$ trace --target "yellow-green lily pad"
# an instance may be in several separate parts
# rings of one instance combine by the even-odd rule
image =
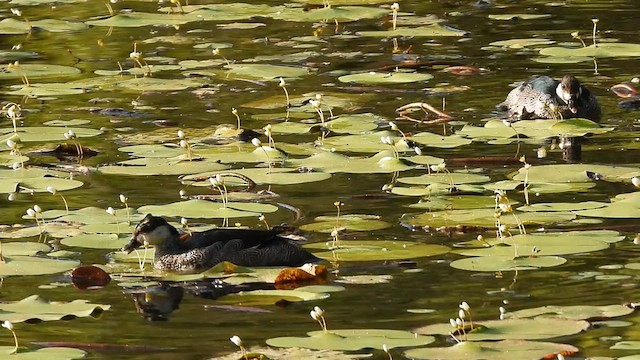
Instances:
[[[87,353],[83,350],[70,347],[48,347],[35,350],[27,350],[20,348],[18,352],[14,354],[14,346],[0,346],[0,354],[5,354],[7,359],[18,360],[37,360],[41,359],[56,360],[66,360],[81,359],[86,357]]]
[[[368,348],[374,348],[381,349],[384,343],[388,348],[403,347],[411,347],[427,345],[435,341],[435,338],[428,336],[420,336],[407,331],[375,329],[343,329],[339,330],[331,330],[327,332],[319,331],[307,332],[308,337],[283,337],[267,339],[266,343],[271,346],[282,347],[298,347],[316,349],[355,351]]]
[[[332,232],[335,228],[348,230],[349,231],[370,231],[383,229],[392,226],[388,222],[382,221],[379,216],[374,215],[356,214],[347,214],[345,215],[341,215],[337,222],[335,217],[327,216],[320,216],[315,218],[316,222],[300,226],[300,229],[306,231],[314,231],[326,233]]]
[[[330,250],[319,252],[314,252],[314,255],[326,260],[357,261],[375,261],[400,260],[439,255],[449,252],[449,248],[445,246],[439,245],[419,243],[407,241],[367,240],[340,240],[337,244],[338,247]],[[327,245],[323,243],[308,244],[304,247],[312,249],[327,249]]]
[[[418,27],[398,27],[394,30],[378,31],[362,31],[358,32],[358,35],[368,37],[387,37],[391,38],[396,37],[459,37],[467,35],[468,32],[450,27],[446,27],[440,24],[432,24]]]
[[[380,73],[372,72],[362,73],[340,76],[338,80],[345,83],[377,84],[400,84],[418,82],[426,81],[432,79],[434,75],[414,72],[398,72]]]
[[[0,66],[0,79],[19,79],[26,75],[29,78],[49,77],[54,76],[74,75],[80,73],[79,69],[74,67],[61,65],[47,64],[35,64],[30,63],[26,64],[20,64],[16,66],[12,64]],[[2,21],[11,20],[9,19],[5,19]]]
[[[190,161],[182,157],[172,159],[154,158],[142,158],[123,161],[115,165],[108,165],[99,167],[98,172],[106,174],[145,176],[156,175],[176,175],[191,174],[204,171],[219,171],[230,168],[229,166],[210,161],[200,160],[196,160]]]
[[[188,200],[186,201],[176,202],[164,205],[149,205],[140,207],[137,212],[144,213],[151,213],[157,216],[166,216],[192,218],[229,218],[257,216],[264,213],[271,213],[277,211],[278,207],[270,204],[252,203],[229,202],[225,209],[222,204],[203,200]]]
[[[598,306],[590,305],[578,305],[562,306],[550,305],[522,310],[512,311],[505,313],[505,318],[532,318],[543,317],[562,318],[576,320],[599,320],[623,316],[633,313],[635,311],[632,307],[620,304],[613,305]]]
[[[485,342],[463,341],[452,346],[448,347],[443,347],[412,349],[405,351],[404,354],[411,359],[430,359],[453,360],[481,360],[485,359],[500,360],[510,360],[514,359],[525,360],[537,360],[545,358],[553,354],[573,354],[580,350],[572,345],[545,342],[518,340],[513,340],[509,339],[495,342]]]
[[[462,270],[481,272],[498,272],[511,271],[534,270],[550,267],[558,266],[564,264],[567,260],[561,257],[555,256],[546,256],[530,257],[528,256],[515,258],[512,256],[482,256],[462,259],[454,261],[450,264],[451,267]]]
[[[70,302],[54,302],[46,300],[37,295],[33,295],[15,302],[8,302],[0,303],[0,319],[4,321],[9,321],[16,323],[32,320],[51,321],[79,317],[87,317],[110,309],[111,305],[96,304],[90,303],[86,300],[74,300]]]
[[[224,296],[217,299],[217,302],[223,304],[240,304],[244,306],[251,306],[272,305],[282,300],[286,300],[290,302],[315,301],[325,299],[331,296],[327,293],[321,293],[305,291],[296,289],[292,290],[264,290],[244,291]]]
[[[539,14],[519,13],[512,14],[490,14],[488,19],[506,21],[516,19],[528,20],[539,19],[544,19],[549,18],[553,15],[549,14]]]
[[[583,57],[594,58],[625,57],[636,57],[640,56],[640,44],[613,42],[597,43],[597,46],[592,45],[585,47],[568,48],[566,47],[548,47],[540,50],[540,55],[559,57]]]
[[[299,78],[305,76],[310,73],[309,69],[304,67],[279,65],[261,64],[230,64],[225,66],[225,68],[229,69],[228,73],[238,76],[242,76],[257,79],[267,80],[276,79],[280,77],[287,78]]]
[[[4,262],[0,262],[0,277],[10,276],[39,275],[52,274],[67,271],[79,265],[81,262],[74,260],[62,260],[30,256],[15,255],[15,256],[4,256]]]

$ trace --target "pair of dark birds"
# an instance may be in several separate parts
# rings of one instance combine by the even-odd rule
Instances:
[[[189,272],[201,272],[221,262],[226,261],[242,266],[296,266],[321,261],[317,257],[281,235],[283,229],[278,227],[268,230],[228,229],[215,229],[198,233],[182,241],[179,232],[164,219],[148,214],[136,227],[130,242],[121,250],[129,252],[146,244],[155,246],[154,268],[166,271]],[[547,76],[538,76],[524,82],[509,93],[505,101],[498,105],[499,109],[507,112],[508,117],[515,120],[570,118],[580,117],[596,121],[600,120],[601,113],[595,96],[574,77],[566,74],[560,81]]]

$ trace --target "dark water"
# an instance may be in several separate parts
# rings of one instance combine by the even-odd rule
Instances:
[[[573,280],[569,277],[584,271],[597,271],[599,266],[637,261],[637,250],[630,241],[636,233],[625,233],[629,239],[601,252],[567,256],[567,264],[546,270],[501,274],[467,272],[451,268],[448,263],[460,257],[452,254],[417,260],[417,273],[394,267],[372,267],[340,270],[342,274],[392,274],[389,284],[348,285],[346,290],[318,303],[302,303],[283,308],[269,305],[270,313],[240,313],[213,309],[204,312],[204,306],[217,303],[187,294],[167,322],[149,322],[137,313],[130,296],[115,284],[98,291],[81,291],[68,287],[42,290],[38,286],[60,280],[60,275],[4,278],[0,300],[14,301],[36,293],[53,300],[84,299],[113,306],[98,319],[84,318],[65,321],[15,325],[22,344],[39,341],[67,341],[172,347],[178,350],[167,353],[137,353],[90,351],[89,358],[200,359],[237,351],[227,338],[239,334],[247,345],[261,345],[269,337],[301,335],[317,328],[307,313],[316,304],[326,310],[330,328],[384,328],[410,330],[415,327],[445,321],[455,315],[460,301],[470,302],[478,319],[497,319],[500,305],[512,310],[545,305],[608,305],[637,300],[637,274],[630,270],[602,270],[606,273],[632,275],[625,280]],[[572,41],[570,33],[577,30],[587,39],[591,32],[592,18],[599,18],[600,36],[622,42],[637,42],[637,20],[640,10],[636,0],[600,1],[575,0],[552,4],[542,1],[500,1],[488,8],[478,8],[469,1],[401,1],[401,11],[423,16],[430,13],[446,20],[447,25],[470,32],[465,38],[400,38],[398,46],[425,61],[449,61],[490,70],[484,75],[458,76],[436,71],[429,85],[441,83],[471,87],[468,91],[446,96],[447,109],[459,122],[480,123],[494,112],[494,105],[503,100],[512,83],[537,73],[558,77],[572,72],[598,96],[604,115],[602,123],[617,126],[616,132],[591,138],[583,149],[583,162],[596,164],[638,164],[637,114],[617,107],[618,99],[607,89],[638,74],[637,59],[599,59],[597,77],[592,62],[572,64],[545,64],[532,61],[534,50],[503,50],[496,52],[480,49],[493,41],[534,37],[550,38],[560,43]],[[235,124],[230,108],[239,108],[244,127],[259,129],[267,123],[249,118],[260,111],[241,107],[248,101],[282,93],[275,83],[265,85],[211,78],[211,85],[221,84],[214,96],[199,98],[189,91],[169,92],[98,91],[41,101],[3,95],[2,101],[22,102],[29,126],[55,119],[89,119],[93,128],[105,128],[105,134],[82,143],[98,150],[101,154],[81,163],[91,166],[127,159],[127,154],[117,151],[123,131],[143,133],[159,129],[151,120],[171,120],[190,134],[221,123]],[[82,74],[51,80],[66,81],[90,77],[95,69],[117,69],[116,61],[125,62],[136,41],[143,54],[201,60],[213,57],[209,50],[192,49],[191,45],[143,44],[144,39],[168,34],[202,38],[196,42],[232,43],[234,47],[223,50],[225,57],[236,62],[259,55],[290,54],[304,49],[277,46],[278,42],[299,36],[313,36],[313,24],[254,18],[267,26],[254,30],[221,30],[216,26],[223,22],[203,22],[174,27],[103,28],[98,26],[78,33],[35,32],[29,35],[0,35],[2,51],[20,43],[24,51],[38,52],[39,58],[26,61],[78,66]],[[344,201],[343,213],[372,213],[393,224],[391,228],[367,234],[367,238],[408,240],[436,244],[449,244],[475,238],[477,234],[449,235],[410,230],[399,225],[399,218],[416,199],[386,195],[380,190],[392,175],[337,174],[321,184],[270,187],[282,196],[276,201],[300,208],[305,216],[297,225],[311,222],[315,216],[334,214],[334,201]],[[343,39],[335,36],[335,24],[328,23],[317,37],[324,41],[310,50],[322,53],[357,50],[369,55],[346,60],[316,56],[302,62],[318,68],[317,75],[288,82],[291,95],[332,91],[358,93],[337,82],[334,70],[371,70],[394,63],[391,40],[372,38]],[[127,194],[133,207],[176,201],[181,186],[174,176],[136,178],[92,174],[79,177],[86,185],[64,193],[72,208],[114,206],[120,193]],[[425,84],[393,85],[402,92],[372,92],[373,97],[356,112],[370,111],[393,120],[397,106],[424,100],[439,108],[442,97],[426,97],[421,90]],[[601,337],[620,335],[625,341],[638,338],[637,326],[614,329],[598,329],[557,340],[579,346],[582,356],[619,356],[631,354],[607,349],[614,343]],[[87,2],[19,7],[30,20],[53,18],[81,21],[108,14],[102,2]],[[1,224],[24,223],[20,216],[36,201],[45,208],[60,207],[58,200],[46,195],[36,195],[33,200],[23,196],[18,202],[2,201]],[[513,147],[475,143],[454,149],[431,149],[428,154],[445,158],[485,155],[513,155]],[[109,98],[108,107],[132,109],[131,101],[141,101],[150,106],[145,117],[104,116],[84,110],[92,98]],[[562,195],[564,201],[604,200],[626,191],[617,185],[601,185],[587,193]],[[386,18],[339,24],[339,33],[389,28]],[[551,14],[550,19],[493,21],[487,15],[505,13]],[[131,1],[113,4],[115,11],[125,8],[153,12],[159,6],[154,2]],[[80,258],[84,264],[105,263],[105,250],[70,249],[83,252]],[[419,126],[406,122],[397,122],[405,132],[442,132],[442,126]],[[497,181],[518,167],[488,166],[483,171]],[[270,223],[292,222],[292,214],[282,210],[270,217]],[[313,141],[316,135],[285,136],[287,143]],[[521,152],[532,158],[538,145],[523,145]],[[432,314],[411,314],[405,310],[419,308],[436,309]],[[535,202],[558,201],[557,194],[536,198]],[[328,235],[309,234],[311,241],[328,241]],[[13,5],[4,1],[0,7],[6,17]],[[33,162],[53,163],[56,159],[38,157]],[[610,222],[625,225],[637,223],[636,219]],[[549,156],[552,161],[563,162],[557,151]],[[423,170],[403,172],[403,176],[418,176]],[[182,77],[180,73],[164,72],[161,77]],[[20,81],[4,80],[1,90]],[[7,331],[1,344],[10,345],[11,337]],[[632,315],[623,319],[637,323],[638,317]],[[446,126],[447,133],[461,125]],[[394,349],[394,358],[401,358],[401,352]]]

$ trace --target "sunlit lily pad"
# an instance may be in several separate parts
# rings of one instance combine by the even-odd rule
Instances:
[[[512,49],[518,49],[531,46],[544,45],[549,45],[555,43],[555,41],[549,39],[543,38],[525,38],[523,39],[519,38],[517,39],[513,39],[491,42],[490,45],[494,46],[511,48]]]
[[[576,320],[599,320],[623,316],[630,314],[635,310],[629,306],[621,305],[591,306],[583,305],[560,306],[550,305],[545,306],[508,312],[505,315],[506,318],[530,318],[544,316],[542,317],[562,318]]]
[[[592,45],[585,47],[568,48],[566,47],[551,47],[540,49],[540,55],[559,57],[586,57],[591,58],[628,57],[636,57],[640,56],[640,44],[613,42],[597,43],[597,46]]]
[[[272,305],[282,300],[286,300],[290,302],[312,301],[321,300],[329,297],[329,294],[325,293],[302,291],[296,289],[292,290],[263,290],[245,291],[233,294],[227,295],[217,299],[217,303],[228,304],[239,304],[247,306]]]
[[[517,14],[490,14],[488,17],[493,20],[507,20],[520,19],[525,20],[542,19],[549,18],[553,15],[549,14],[533,14],[525,13]]]
[[[421,132],[408,137],[411,141],[431,147],[440,148],[452,148],[464,145],[470,144],[472,142],[468,139],[464,138],[457,134],[445,136],[440,135],[428,132]]]
[[[521,271],[524,270],[535,270],[548,267],[558,266],[564,264],[567,260],[561,257],[553,256],[523,257],[513,258],[513,256],[482,256],[457,260],[452,262],[450,266],[457,269],[470,271],[483,272]]]
[[[400,260],[439,255],[449,252],[450,248],[440,245],[426,244],[407,241],[364,240],[340,240],[338,243],[338,248],[322,252],[314,252],[314,255],[327,260],[358,261],[369,261]],[[304,247],[315,249],[328,249],[324,243],[308,244]]]
[[[286,162],[296,166],[308,168],[324,172],[331,173],[343,172],[350,173],[391,173],[413,169],[413,166],[395,158],[391,151],[383,151],[369,158],[355,157],[350,157],[333,152],[322,152],[303,159],[293,159]]]
[[[173,91],[186,90],[190,88],[198,88],[207,83],[203,80],[194,78],[185,78],[165,79],[149,77],[139,77],[118,81],[111,83],[111,87],[124,88],[135,91]]]
[[[230,64],[225,66],[225,68],[229,69],[229,73],[238,76],[244,76],[246,77],[267,80],[275,79],[280,77],[287,78],[297,78],[302,77],[310,73],[309,69],[302,67],[288,66],[264,64]]]
[[[467,35],[468,32],[439,24],[432,24],[418,27],[399,27],[395,30],[377,31],[362,31],[358,32],[358,35],[368,37],[390,37],[388,38],[397,37],[459,37]]]
[[[587,202],[573,203],[566,203],[562,202],[556,203],[539,203],[528,205],[522,206],[517,208],[518,211],[571,211],[592,209],[596,209],[604,207],[608,205],[607,203],[591,201],[585,201]]]
[[[504,340],[496,342],[482,342],[464,341],[449,347],[423,348],[407,350],[403,353],[411,359],[431,359],[454,360],[480,360],[484,359],[507,360],[515,359],[526,360],[536,360],[546,358],[558,353],[567,354],[577,353],[579,349],[571,345],[545,342],[518,340]]]
[[[474,324],[479,325],[477,329],[467,333],[466,340],[470,341],[491,340],[516,339],[534,340],[551,338],[576,334],[586,330],[591,326],[587,321],[552,318],[539,318],[532,319],[516,319],[494,320],[484,321],[480,322],[474,321]],[[452,329],[450,323],[429,325],[415,329],[415,333],[429,335],[439,335],[448,336]]]
[[[61,239],[60,242],[67,246],[100,249],[118,249],[123,247],[129,240],[129,236],[119,236],[115,234],[85,234],[81,235],[73,236]],[[122,228],[124,233],[130,229]]]
[[[61,260],[41,257],[16,255],[14,256],[4,256],[4,263],[0,262],[0,276],[15,276],[52,274],[67,271],[77,266],[81,262],[74,260]]]
[[[585,210],[575,211],[575,213],[581,216],[608,218],[640,218],[640,192],[635,192],[633,193],[621,194],[612,199],[612,202],[606,206],[601,208]]]
[[[210,161],[195,160],[191,161],[183,158],[166,159],[158,158],[142,158],[138,159],[134,159],[121,162],[116,165],[108,165],[99,167],[97,172],[108,174],[145,176],[154,175],[176,175],[191,174],[204,171],[219,171],[229,168],[229,166]]]
[[[57,76],[72,75],[79,74],[80,70],[74,67],[68,66],[49,64],[40,64],[31,63],[27,64],[21,64],[17,66],[11,64],[0,66],[0,79],[18,79],[26,76],[31,79],[32,78]]]
[[[20,349],[18,353],[13,353],[14,349],[14,346],[0,346],[0,354],[4,354],[6,358],[18,360],[35,360],[39,359],[58,360],[66,360],[81,359],[86,357],[87,353],[83,350],[70,347],[48,347],[35,350],[30,350]]]
[[[342,76],[337,79],[340,81],[346,83],[376,84],[400,84],[426,81],[433,78],[433,75],[421,73],[407,72],[394,72],[384,73],[368,72],[366,73],[362,73]]]
[[[167,26],[184,24],[192,21],[196,21],[198,17],[188,14],[168,14],[156,13],[130,12],[125,14],[119,14],[103,19],[86,21],[86,24],[93,26],[122,27],[140,27],[154,25],[158,25]]]
[[[300,229],[306,231],[314,231],[328,233],[332,232],[335,228],[348,230],[349,231],[369,231],[378,230],[390,227],[392,225],[382,220],[381,221],[379,216],[374,215],[354,214],[349,214],[345,215],[341,215],[337,222],[335,217],[327,216],[320,216],[315,218],[316,222],[300,226]]]
[[[466,173],[460,173],[454,172],[452,173],[434,173],[413,177],[403,177],[397,178],[398,182],[414,185],[428,185],[433,183],[448,184],[484,183],[491,179],[485,175]]]
[[[247,349],[247,354],[260,354],[266,356],[266,359],[291,360],[307,359],[312,360],[330,359],[333,360],[355,360],[363,358],[361,354],[346,354],[342,352],[330,350],[316,350],[300,348],[283,348],[261,347],[256,346]],[[225,356],[217,356],[216,360],[238,360],[238,353],[236,352]]]
[[[26,22],[11,18],[4,18],[0,23],[0,34],[29,34],[34,28],[52,32],[66,32],[86,30],[88,27],[85,23],[79,22],[66,21],[55,19],[46,19]]]
[[[415,226],[428,226],[433,227],[450,226],[454,227],[459,225],[478,226],[489,228],[495,227],[495,209],[463,209],[461,210],[449,210],[437,212],[428,212],[421,214],[406,214],[401,219],[402,222]],[[575,218],[575,215],[567,212],[555,212],[551,213],[539,212],[526,212],[524,213],[516,213],[518,219],[522,224],[529,225],[542,225],[566,222]],[[504,214],[501,219],[501,223],[513,227],[517,226],[517,222],[511,214]]]
[[[389,11],[375,7],[353,6],[333,6],[329,7],[317,8],[308,10],[301,7],[286,7],[277,12],[272,14],[271,17],[278,20],[305,22],[315,22],[327,20],[336,20],[340,22],[357,21],[365,19],[373,19],[381,17]]]
[[[581,253],[597,251],[605,249],[609,247],[611,243],[623,240],[625,236],[620,236],[616,231],[573,231],[571,232],[531,234],[521,234],[507,237],[501,240],[491,240],[487,243],[494,246],[475,249],[469,249],[455,250],[454,252],[462,255],[471,256],[512,256],[517,255],[521,256],[525,255],[540,256],[561,255]]]
[[[13,85],[10,87],[11,91],[8,91],[7,94],[16,95],[36,97],[47,96],[57,96],[81,94],[87,92],[84,88],[79,86],[77,87],[71,83],[32,83],[28,85],[21,84],[19,85]]]
[[[257,184],[271,184],[284,185],[299,184],[322,181],[331,178],[331,174],[324,172],[299,172],[295,169],[289,168],[246,168],[227,172],[242,174],[248,177]],[[208,178],[214,173],[209,172],[196,174],[192,176],[186,176],[181,179],[184,183],[189,183],[194,186],[210,186]],[[208,180],[193,183],[190,179],[202,179],[203,177]],[[224,174],[226,171],[214,172]]]
[[[64,134],[69,131],[73,131],[78,138],[99,136],[103,131],[95,129],[71,127],[67,128],[57,127],[49,127],[45,126],[43,127],[18,127],[17,134],[22,142],[47,141],[66,141]],[[13,128],[0,128],[0,141],[5,143],[7,139],[14,137],[16,133],[13,132]]]
[[[587,172],[600,174],[603,180],[616,182],[627,181],[635,176],[640,176],[640,168],[591,164],[556,164],[554,165],[547,165],[533,166],[528,169],[528,181],[532,183],[562,183],[585,182],[593,181],[587,174]],[[512,178],[515,180],[523,181],[525,176],[525,169],[521,168]]]
[[[329,93],[323,92],[322,103],[323,112],[325,107],[329,106],[333,108],[339,107],[341,108],[355,105],[372,99],[371,94],[356,94],[358,95],[339,93]],[[286,106],[286,99],[283,93],[282,95],[274,95],[263,99],[255,100],[244,104],[241,106],[246,107],[260,109],[278,109]],[[306,93],[302,95],[297,95],[291,94],[290,101],[291,106],[297,108],[297,110],[302,107],[304,103],[311,99],[314,99],[317,93]],[[315,115],[315,111],[311,105],[307,104],[304,108]]]
[[[226,218],[247,217],[251,216],[256,217],[264,213],[271,213],[277,211],[278,207],[270,204],[252,203],[244,203],[232,202],[228,203],[225,209],[222,204],[203,200],[188,200],[164,205],[152,205],[142,206],[137,210],[141,213],[151,213],[157,216],[167,216],[191,218]]]
[[[46,300],[37,295],[33,295],[19,301],[0,303],[0,319],[16,323],[31,320],[52,321],[66,318],[85,317],[108,310],[111,306],[110,305],[94,304],[90,303],[86,300],[76,300],[69,302],[54,302]]]
[[[298,347],[314,349],[342,350],[347,351],[355,351],[368,348],[373,348],[382,349],[382,344],[386,344],[388,348],[419,346],[430,344],[436,340],[430,336],[419,336],[407,331],[374,329],[345,329],[343,330],[331,330],[327,332],[319,331],[308,332],[309,337],[284,337],[267,339],[266,343],[271,346],[282,347]]]

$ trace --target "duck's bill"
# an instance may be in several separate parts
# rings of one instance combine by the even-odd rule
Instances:
[[[574,114],[576,114],[578,111],[579,110],[575,107],[569,107],[569,110]]]
[[[142,242],[141,244],[135,237],[132,237],[130,241],[126,245],[121,248],[121,252],[122,251],[128,254],[132,252],[133,250],[138,248],[142,246]]]

